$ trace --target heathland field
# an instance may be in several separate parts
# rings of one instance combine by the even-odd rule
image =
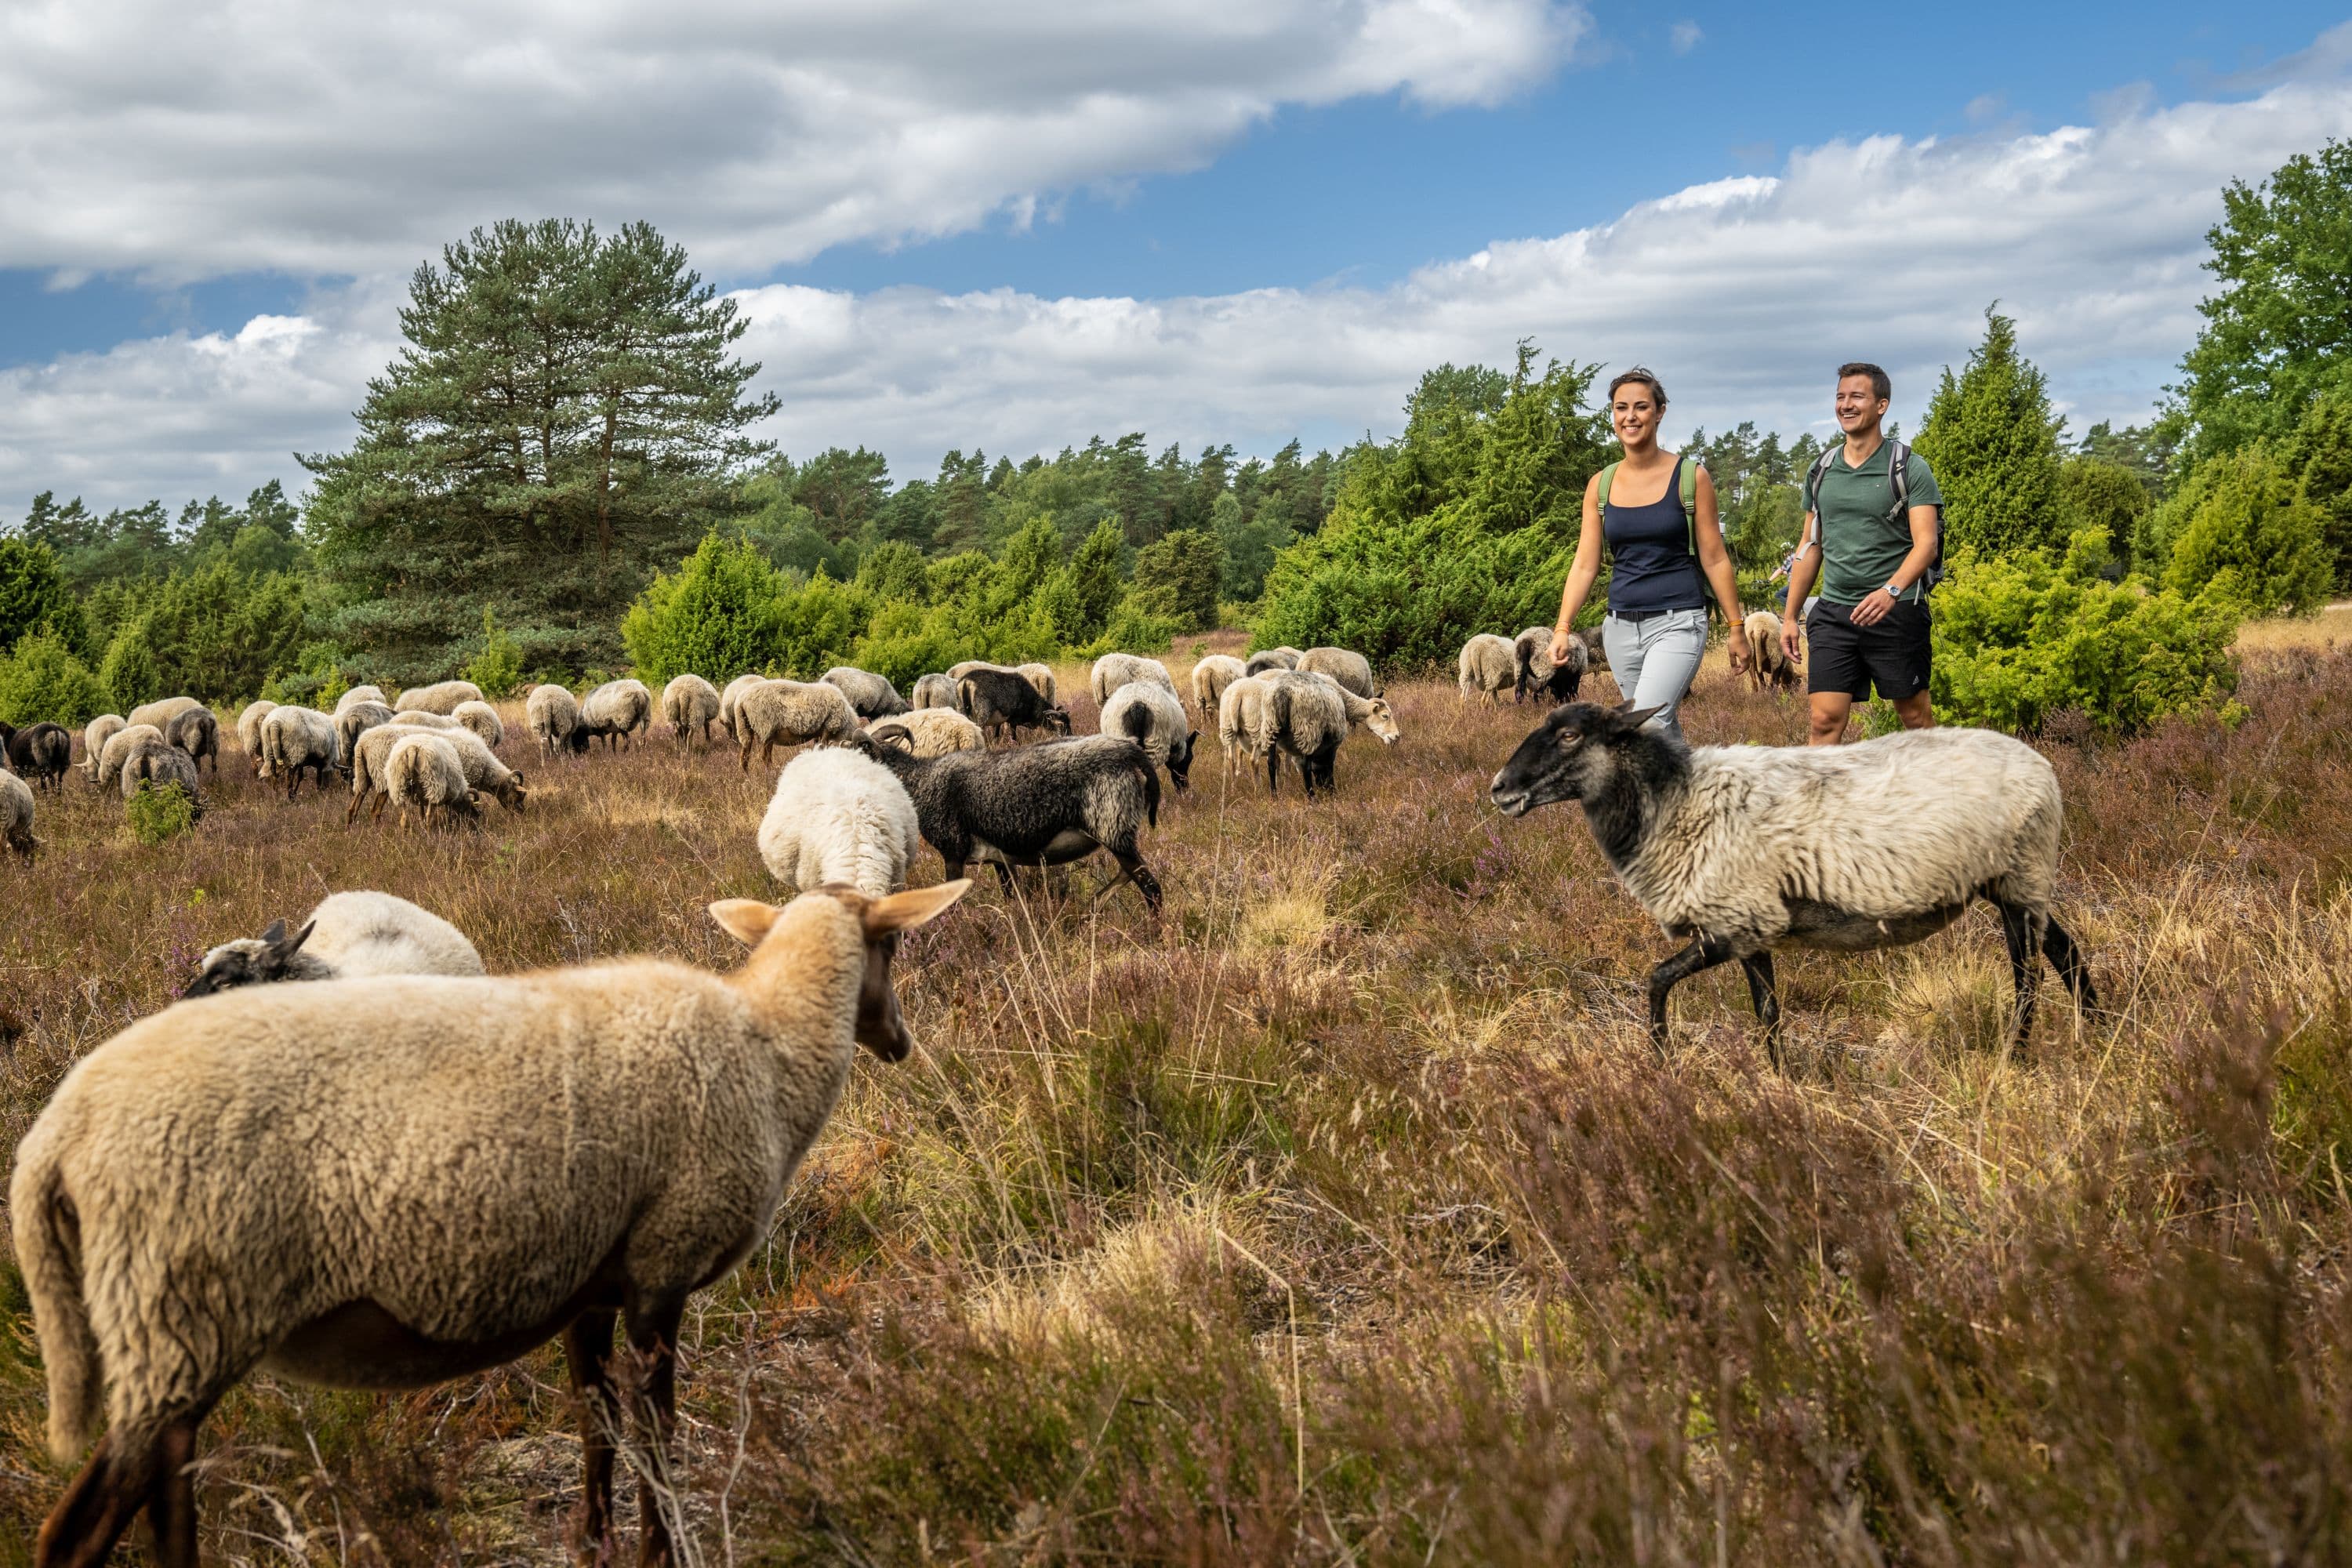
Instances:
[[[1644,1037],[1641,978],[1671,946],[1610,879],[1574,807],[1505,821],[1485,788],[1536,712],[1464,704],[1447,681],[1393,686],[1402,744],[1348,743],[1333,802],[1222,779],[1213,748],[1144,845],[1169,893],[1158,923],[1130,889],[1059,909],[1008,900],[991,881],[904,947],[897,972],[920,1050],[895,1068],[865,1058],[764,1249],[689,1312],[684,1342],[682,1468],[650,1489],[685,1517],[694,1563],[2284,1563],[2352,1559],[2352,653],[2254,637],[2235,707],[2117,744],[2058,721],[2043,741],[2069,799],[2063,902],[2112,1012],[2079,1017],[2053,985],[2030,1058],[2001,1051],[2008,967],[1990,912],[1892,955],[1783,960],[1790,1074],[1768,1069],[1736,967],[1680,987],[1673,1059],[1660,1067]],[[16,1142],[68,1063],[184,985],[204,949],[352,887],[396,891],[456,921],[499,971],[655,951],[723,968],[740,952],[703,911],[714,898],[776,895],[751,839],[772,775],[667,742],[543,765],[509,703],[506,752],[532,787],[525,816],[489,807],[479,832],[343,826],[341,792],[289,803],[250,782],[232,750],[194,836],[139,846],[113,791],[44,795],[39,860],[0,867],[0,1151]],[[403,1398],[319,1392],[257,1378],[221,1406],[202,1447],[206,1560],[228,1563],[551,1563],[562,1560],[579,1460],[558,1352],[547,1348],[500,1372]],[[41,1377],[20,1282],[0,1277],[0,1564],[19,1563],[63,1479],[43,1453]],[[1717,665],[1685,712],[1694,740],[1788,743],[1803,732],[1799,703],[1749,693]],[[1095,716],[1076,668],[1061,671],[1081,732]]]

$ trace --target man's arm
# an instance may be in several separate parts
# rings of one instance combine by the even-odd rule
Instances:
[[[1803,647],[1803,625],[1801,613],[1803,603],[1816,578],[1822,560],[1821,547],[1815,534],[1817,523],[1816,513],[1806,513],[1802,541],[1790,570],[1788,590],[1784,606],[1784,645],[1793,657],[1801,658]]]
[[[1931,503],[1910,506],[1908,517],[1912,545],[1887,584],[1865,595],[1851,613],[1852,623],[1861,626],[1874,625],[1888,615],[1903,595],[1907,594],[1931,566],[1937,549],[1938,507]]]

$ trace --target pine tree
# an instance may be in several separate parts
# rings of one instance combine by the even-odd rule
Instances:
[[[2063,543],[2060,492],[2063,421],[2052,413],[2044,374],[2019,353],[2014,321],[1989,308],[1986,336],[1958,376],[1948,366],[1914,446],[1930,463],[1943,498],[1948,549],[1969,546],[1989,556]]]

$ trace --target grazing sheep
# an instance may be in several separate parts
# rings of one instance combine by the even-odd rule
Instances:
[[[72,732],[55,723],[43,721],[20,731],[0,722],[0,766],[11,768],[31,785],[62,791],[64,776],[71,765]]]
[[[1299,650],[1286,645],[1277,647],[1263,650],[1250,657],[1244,665],[1244,674],[1253,677],[1276,670],[1291,670],[1297,668],[1301,655]]]
[[[783,768],[756,837],[761,858],[772,876],[803,892],[829,884],[845,884],[877,898],[905,888],[908,867],[920,847],[916,809],[904,785],[887,768],[850,748],[824,748],[803,752]]]
[[[1158,773],[1135,743],[1122,737],[1098,735],[1040,746],[1003,751],[962,752],[921,760],[865,733],[856,742],[859,749],[896,774],[914,801],[922,837],[940,853],[951,881],[974,861],[993,863],[1008,892],[1013,866],[1058,867],[1105,849],[1118,862],[1120,872],[1096,892],[1097,900],[1126,881],[1133,881],[1155,915],[1163,904],[1160,886],[1135,846],[1144,826],[1155,826],[1160,793]]]
[[[1048,706],[1056,705],[1057,683],[1055,674],[1050,665],[1032,661],[1014,667],[1015,672],[1030,682]]]
[[[1044,729],[1065,736],[1071,732],[1070,716],[1066,709],[1048,703],[1033,684],[1016,671],[985,667],[969,670],[959,681],[960,708],[987,736],[1000,732],[1016,741],[1022,729]]]
[[[1590,828],[1621,881],[1661,927],[1689,944],[1651,972],[1650,1035],[1663,1055],[1667,1037],[1667,994],[1679,980],[1732,959],[1740,961],[1776,1066],[1780,1021],[1770,950],[1786,945],[1856,952],[1908,944],[1948,926],[1979,897],[2000,910],[2016,986],[2016,1047],[2027,1045],[2040,976],[2035,953],[2046,956],[2083,1006],[2096,1005],[2084,955],[2051,912],[2063,816],[2058,783],[2050,763],[2023,742],[1986,730],[1942,729],[1907,731],[1837,748],[1706,747],[1696,750],[1642,725],[1654,712],[1580,703],[1559,708],[1520,744],[1490,785],[1494,804],[1514,817],[1553,801],[1581,801]]]
[[[209,950],[182,996],[194,998],[255,984],[320,981],[396,973],[478,975],[486,972],[477,949],[455,925],[407,900],[381,891],[347,891],[330,895],[311,910],[299,929],[289,935],[283,921],[274,921],[259,938],[239,938]]]
[[[347,763],[362,735],[377,727],[394,722],[397,716],[394,710],[386,704],[362,701],[341,709],[332,718],[340,755]]]
[[[994,669],[1013,671],[1011,667],[992,663],[989,661],[974,659],[962,661],[950,666],[945,673],[951,681],[960,682],[965,675],[975,669]]]
[[[651,1468],[671,1478],[676,1344],[693,1292],[721,1280],[764,1239],[791,1177],[833,1110],[859,1045],[891,1061],[913,1048],[889,982],[893,938],[948,909],[969,885],[957,883],[872,900],[845,888],[803,896],[782,910],[744,899],[711,905],[713,918],[752,950],[741,969],[724,976],[651,958],[507,977],[395,976],[262,987],[184,1002],[131,1026],[78,1061],[17,1147],[9,1215],[48,1384],[48,1446],[62,1463],[79,1455],[103,1411],[108,1432],[43,1525],[37,1561],[93,1568],[143,1506],[169,1568],[194,1568],[195,1436],[213,1405],[252,1371],[347,1388],[415,1389],[503,1363],[561,1333],[582,1408],[583,1552],[599,1563],[619,1562],[610,1499],[618,1411],[634,1413]],[[646,1500],[642,1561],[675,1560],[662,1512]]]
[[[367,732],[372,733],[376,727],[396,727],[416,729],[427,729],[441,732],[453,732],[467,730],[467,726],[454,715],[441,715],[424,710],[404,710],[393,714],[382,726],[371,726]]]
[[[456,752],[469,788],[494,795],[504,808],[520,814],[525,807],[527,794],[523,775],[507,767],[480,738],[460,726],[440,731],[426,725],[394,723],[368,731],[346,762],[352,784],[345,824],[350,825],[372,797],[375,803],[371,820],[380,820],[387,799],[388,755],[400,738],[412,733],[435,733],[448,742]]]
[[[1780,616],[1768,610],[1757,610],[1747,616],[1742,624],[1755,658],[1748,671],[1752,689],[1760,692],[1769,686],[1778,693],[1794,689],[1801,674],[1787,647],[1784,627]]]
[[[467,785],[463,762],[447,736],[428,731],[404,732],[393,744],[384,764],[380,784],[390,802],[399,807],[401,827],[406,828],[411,809],[416,810],[422,825],[429,828],[438,821],[446,825],[454,816],[476,824],[479,817],[478,798]]]
[[[876,740],[902,745],[915,756],[926,758],[958,751],[978,751],[986,749],[986,739],[977,725],[952,707],[917,710],[874,725],[867,731]]]
[[[502,744],[504,738],[504,722],[495,708],[487,701],[470,701],[458,704],[451,715],[462,726],[494,749]]]
[[[1147,657],[1120,653],[1105,654],[1094,663],[1090,675],[1090,689],[1098,706],[1107,703],[1112,694],[1129,681],[1149,680],[1172,692],[1178,690],[1173,677],[1160,661]]]
[[[37,804],[31,788],[23,779],[12,772],[0,769],[0,839],[19,857],[29,861],[34,856],[37,843],[33,833]]]
[[[446,715],[453,714],[459,703],[484,701],[484,693],[476,683],[462,679],[451,679],[404,690],[396,707],[402,710],[424,711]]]
[[[865,721],[893,716],[909,711],[909,706],[887,678],[852,667],[839,666],[828,669],[819,678],[821,681],[836,686],[848,698],[855,711]]]
[[[284,778],[289,802],[297,795],[304,769],[311,772],[315,787],[322,791],[327,774],[341,766],[345,754],[341,749],[335,720],[309,708],[288,705],[279,707],[265,718],[261,725],[262,763],[258,775],[264,779]]]
[[[103,743],[94,778],[95,784],[102,788],[116,784],[123,769],[134,753],[148,743],[163,743],[162,732],[154,725],[126,726],[113,732]]]
[[[1581,633],[1570,632],[1567,658],[1556,665],[1549,655],[1553,631],[1549,626],[1527,627],[1515,641],[1515,702],[1532,696],[1548,698],[1555,704],[1575,700],[1590,662],[1591,645]]]
[[[196,698],[183,695],[166,698],[134,707],[126,721],[130,726],[149,725],[167,733],[170,721],[182,713],[203,705]]]
[[[1219,697],[1218,731],[1223,752],[1223,774],[1229,778],[1252,767],[1271,750],[1271,736],[1265,722],[1265,710],[1272,686],[1264,677],[1247,676],[1228,684]]]
[[[1180,699],[1146,679],[1124,684],[1102,709],[1099,726],[1103,734],[1123,735],[1139,744],[1153,763],[1165,769],[1177,792],[1189,790],[1189,773],[1200,731],[1192,728],[1188,713]]]
[[[1389,746],[1402,739],[1387,700],[1362,697],[1319,672],[1300,671],[1273,672],[1262,678],[1269,689],[1262,714],[1263,733],[1251,749],[1265,757],[1270,795],[1277,795],[1281,752],[1294,757],[1307,796],[1335,791],[1334,758],[1353,727],[1362,726]]]
[[[757,686],[769,678],[756,673],[746,673],[736,678],[721,693],[719,721],[732,740],[740,740],[735,720],[735,710],[742,693]]]
[[[262,721],[279,705],[265,699],[249,703],[239,714],[235,726],[240,747],[247,755],[250,768],[257,774],[260,766],[259,734]]]
[[[380,687],[373,684],[364,683],[346,689],[339,697],[331,716],[338,716],[350,706],[362,702],[371,702],[391,707],[390,700]]]
[[[196,766],[186,752],[163,742],[144,742],[127,759],[120,779],[121,793],[126,801],[147,790],[178,784],[186,793],[192,806],[192,820],[201,820],[205,811]]]
[[[577,753],[586,752],[588,736],[581,725],[579,702],[572,693],[561,685],[548,683],[535,686],[526,699],[526,719],[531,732],[550,759],[565,750]]]
[[[945,673],[930,673],[919,677],[914,684],[911,693],[911,710],[918,711],[944,709],[952,710],[958,707],[956,679]]]
[[[192,760],[200,763],[207,757],[211,757],[213,773],[217,779],[220,745],[217,718],[209,708],[200,706],[177,713],[163,729],[167,742],[189,754]]]
[[[91,720],[83,731],[83,766],[87,775],[94,784],[103,783],[98,777],[100,761],[107,742],[127,726],[126,721],[119,715],[107,713]]]
[[[681,751],[691,751],[693,733],[698,731],[705,750],[710,745],[710,726],[719,716],[720,693],[707,679],[691,673],[683,673],[667,682],[660,698],[661,710]]]
[[[1330,647],[1317,647],[1301,654],[1295,668],[1300,673],[1320,673],[1330,677],[1344,689],[1362,698],[1370,699],[1378,695],[1370,666],[1365,656],[1350,650]]]
[[[606,738],[608,751],[620,749],[632,735],[649,732],[653,705],[652,694],[644,684],[631,678],[608,682],[592,690],[581,703],[581,727],[588,736]]]
[[[1195,703],[1204,724],[1214,724],[1223,690],[1233,682],[1246,676],[1246,669],[1243,660],[1229,655],[1208,655],[1197,661],[1190,677]]]
[[[742,770],[748,772],[753,744],[760,745],[763,766],[772,762],[775,747],[807,743],[846,744],[860,728],[855,710],[838,687],[821,682],[805,683],[782,679],[763,680],[740,696],[735,712]]]
[[[1457,691],[1461,699],[1467,701],[1475,695],[1489,704],[1498,704],[1502,693],[1511,689],[1517,674],[1513,642],[1494,633],[1479,633],[1467,639],[1457,658]]]

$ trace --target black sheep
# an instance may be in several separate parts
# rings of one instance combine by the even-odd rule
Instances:
[[[0,722],[0,752],[5,752],[6,764],[35,787],[62,788],[62,780],[70,764],[72,739],[69,732],[56,723],[39,722],[20,731]]]
[[[1066,736],[1070,731],[1070,719],[1066,709],[1050,704],[1026,678],[1012,670],[981,668],[969,670],[958,683],[959,702],[964,712],[988,735],[1002,730],[1015,740],[1023,728],[1044,729]]]
[[[950,882],[974,861],[994,864],[1008,891],[1013,887],[1011,866],[1063,866],[1100,849],[1109,851],[1122,869],[1095,895],[1098,900],[1126,880],[1134,882],[1154,915],[1161,910],[1162,889],[1136,847],[1142,827],[1155,826],[1161,794],[1157,772],[1139,746],[1119,736],[1092,736],[1020,750],[959,752],[924,760],[861,731],[854,743],[899,778],[915,804],[922,837],[941,854]]]

